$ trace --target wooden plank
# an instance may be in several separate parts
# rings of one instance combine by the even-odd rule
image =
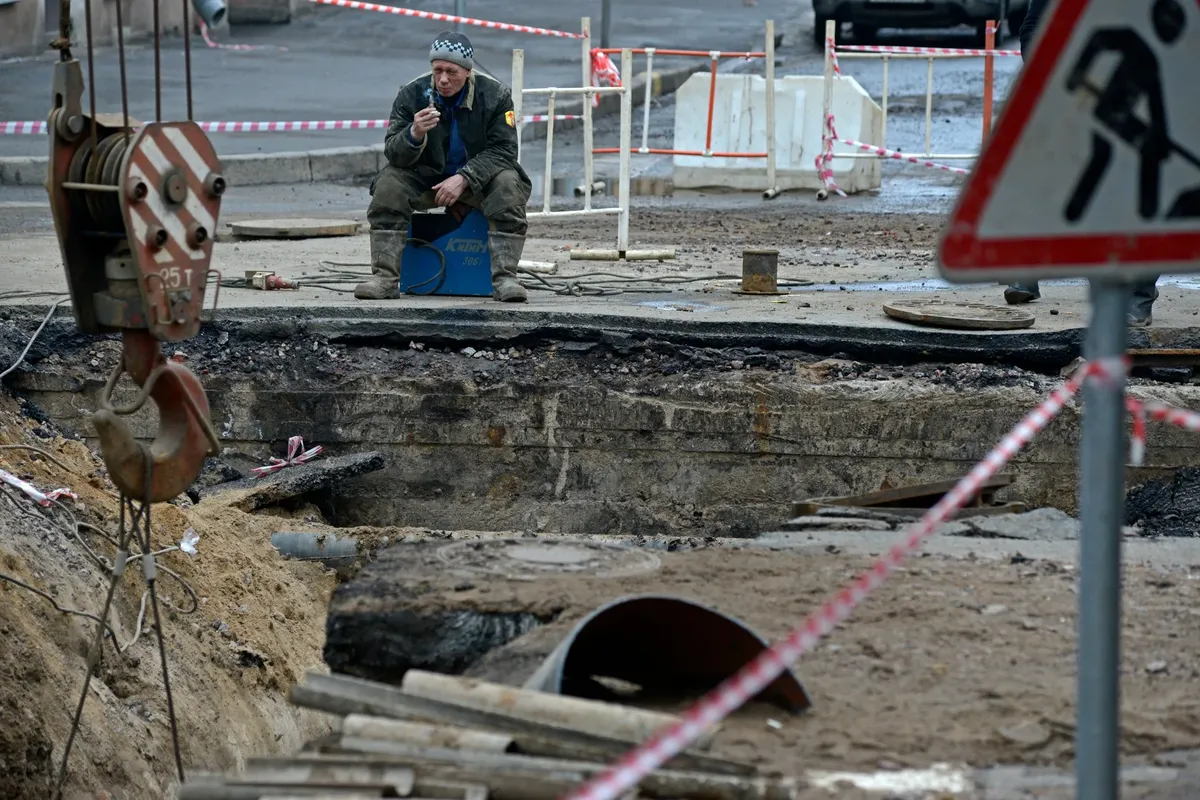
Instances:
[[[886,508],[907,501],[925,500],[930,507],[957,484],[958,480],[948,480],[894,488],[853,496],[838,496],[810,498],[793,502],[793,516],[802,516],[810,512],[800,511],[796,509],[817,506],[845,506]],[[1012,484],[1014,476],[1009,473],[995,475],[983,482],[978,491],[978,495],[983,498],[993,495],[997,489],[1006,487]],[[915,508],[916,503],[900,508]]]
[[[491,800],[555,800],[608,768],[608,764],[507,754],[478,753],[440,748],[416,747],[401,743],[343,737],[340,748],[346,751],[321,757],[305,756],[290,760],[307,763],[316,758],[350,759],[356,755],[369,763],[395,763],[414,767],[422,780],[432,777],[487,785]],[[648,797],[699,800],[794,800],[798,792],[798,783],[795,779],[733,776],[658,769],[639,784],[641,794]],[[270,763],[278,759],[250,759],[249,764]]]
[[[448,724],[510,734],[520,752],[529,755],[587,759],[606,762],[619,758],[639,742],[595,735],[539,721],[516,718],[497,711],[481,711],[457,705],[412,696],[393,686],[341,675],[309,673],[302,684],[294,685],[289,693],[292,704],[340,715],[361,714]],[[685,750],[667,762],[670,768],[728,775],[753,775],[757,770],[751,765]]]
[[[639,742],[647,739],[662,728],[678,722],[678,717],[628,706],[530,690],[469,678],[409,669],[402,678],[401,689],[409,695],[470,708],[479,711],[500,713],[526,720],[538,720],[568,728],[623,741]],[[704,744],[710,743],[714,732],[710,730],[704,738]]]
[[[356,784],[364,786],[380,786],[401,796],[411,793],[415,780],[414,771],[407,768],[385,765],[339,764],[337,763],[308,765],[296,764],[279,765],[268,769],[246,769],[228,779],[244,783],[297,784]]]
[[[201,774],[194,776],[180,791],[179,800],[240,800],[244,798],[258,798],[264,794],[309,796],[316,795],[353,795],[359,797],[396,797],[409,795],[414,788],[415,776],[411,768],[403,765],[326,761],[306,763],[289,761],[279,762],[249,767],[238,774],[223,777],[215,774]]]
[[[791,509],[796,517],[814,516],[871,519],[900,522],[910,522],[919,518],[928,512],[928,508],[910,508],[890,506],[883,510],[871,507],[836,505],[825,505],[812,502],[796,502]],[[1014,501],[995,505],[969,506],[955,513],[955,519],[992,516],[1013,513],[1022,513],[1029,509],[1025,502]],[[844,513],[838,515],[832,513],[834,508]]]
[[[414,722],[361,714],[351,714],[342,722],[342,734],[349,736],[404,742],[411,744],[488,752],[503,753],[509,751],[514,745],[513,738],[508,735],[492,733],[465,728]]]
[[[394,797],[398,795],[381,787],[372,788],[353,785],[338,786],[322,785],[299,785],[264,783],[246,783],[233,780],[210,779],[197,781],[193,779],[181,786],[177,795],[177,800],[259,800],[264,797],[281,796],[304,798],[308,800],[321,797],[339,800],[358,800],[365,798]]]
[[[1191,367],[1200,366],[1200,350],[1195,349],[1163,348],[1161,349],[1131,349],[1127,351],[1133,366],[1172,367]]]
[[[413,800],[420,798],[426,800],[489,800],[488,788],[485,784],[446,780],[442,780],[421,776],[413,787]]]

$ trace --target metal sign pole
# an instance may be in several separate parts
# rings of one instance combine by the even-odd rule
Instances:
[[[1089,380],[1084,388],[1080,499],[1082,529],[1079,584],[1077,722],[1076,741],[1076,797],[1082,800],[1118,800],[1119,757],[1121,582],[1121,529],[1124,515],[1125,415],[1125,383],[1123,375],[1118,378]],[[1085,358],[1089,361],[1122,357],[1126,348],[1126,316],[1131,288],[1126,284],[1093,279],[1090,286],[1092,315],[1085,345]]]

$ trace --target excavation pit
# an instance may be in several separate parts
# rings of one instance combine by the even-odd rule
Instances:
[[[615,599],[635,594],[668,594],[717,609],[774,641],[899,539],[899,523],[857,530],[779,530],[798,499],[854,494],[960,477],[1062,378],[1052,372],[1010,366],[929,362],[874,363],[794,348],[689,340],[686,331],[664,340],[661,331],[628,329],[606,339],[560,320],[549,333],[523,329],[505,340],[447,330],[411,339],[395,321],[368,320],[375,333],[302,318],[265,320],[230,314],[207,326],[177,356],[202,376],[227,453],[214,481],[285,454],[288,436],[326,448],[318,460],[379,453],[383,467],[335,482],[318,498],[252,509],[255,515],[278,514],[274,546],[334,568],[342,579],[325,622],[323,661],[333,670],[395,683],[410,668],[460,673],[520,686],[582,618]],[[797,668],[814,707],[794,718],[772,705],[756,702],[729,723],[716,752],[793,772],[796,767],[872,770],[881,762],[1069,765],[1073,720],[1075,570],[1065,566],[1078,546],[1074,540],[1044,542],[977,522],[944,535],[934,556],[913,561]],[[1189,664],[1195,663],[1188,553],[1128,568],[1128,636],[1141,642],[1124,685],[1131,726],[1122,746],[1132,756],[1197,745]],[[9,383],[26,398],[26,416],[56,421],[90,440],[89,418],[119,343],[78,337],[68,319],[55,318]],[[1001,497],[1074,512],[1080,409],[1072,405],[1005,469],[1015,477]],[[1154,425],[1149,439],[1150,467],[1129,470],[1131,484],[1194,462],[1193,435]],[[436,586],[407,554],[402,527],[424,529],[430,558],[455,579]],[[1195,388],[1133,382],[1133,389],[1184,407],[1200,406]],[[324,521],[350,529],[327,541],[288,541],[278,534]],[[138,436],[151,436],[155,420],[149,412],[132,420]],[[41,315],[12,313],[15,329],[32,330]],[[198,511],[218,501],[202,492]],[[602,547],[612,537],[622,538],[625,548]],[[1131,562],[1149,552],[1130,546]]]
[[[232,312],[207,325],[174,356],[201,375],[230,469],[249,478],[249,467],[284,455],[290,436],[325,449],[319,460],[363,458],[371,471],[336,480],[311,497],[330,524],[594,535],[751,537],[784,524],[796,499],[865,493],[964,476],[1062,378],[1016,366],[920,362],[921,349],[912,349],[913,363],[874,363],[807,351],[786,340],[779,346],[714,345],[686,327],[667,338],[653,325],[596,337],[564,315],[545,328],[510,323],[512,337],[480,339],[478,326],[407,337],[420,323],[381,316],[371,319],[330,309],[286,321]],[[118,357],[118,341],[78,336],[69,319],[58,316],[46,327],[22,369],[6,379],[42,413],[94,442],[90,418],[111,363]],[[1075,512],[1080,409],[1073,403],[1012,462],[1013,483],[998,498]],[[1129,468],[1130,486],[1200,461],[1192,434],[1165,426],[1151,426],[1147,466]],[[1185,408],[1200,405],[1195,388],[1156,386],[1155,395]],[[151,408],[131,418],[135,435],[148,440],[157,428]],[[36,315],[14,310],[15,329],[36,326]],[[194,493],[216,500],[224,483]],[[481,313],[480,325],[498,317]]]

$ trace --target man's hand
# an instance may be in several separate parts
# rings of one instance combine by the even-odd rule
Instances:
[[[419,142],[424,139],[426,133],[434,128],[438,125],[440,114],[436,108],[431,105],[416,113],[411,126],[412,139]]]
[[[436,192],[435,200],[436,206],[448,208],[460,199],[468,187],[465,177],[455,174],[431,188]]]

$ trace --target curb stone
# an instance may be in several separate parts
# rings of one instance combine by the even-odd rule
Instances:
[[[267,153],[222,155],[221,159],[224,176],[229,187],[295,183],[326,182],[369,177],[375,175],[383,165],[383,147],[382,143],[374,145]],[[48,158],[35,156],[0,157],[0,186],[44,186]],[[707,69],[707,65],[699,64],[669,71],[652,73],[652,98],[673,93],[694,73]],[[620,96],[604,94],[592,114],[599,116],[620,113]],[[546,125],[532,125],[522,135],[522,140],[528,142],[545,138]],[[583,100],[558,104],[558,114],[582,114]],[[641,75],[633,81],[634,107],[644,98],[645,76]],[[559,120],[555,125],[556,132],[581,128],[583,120]]]

